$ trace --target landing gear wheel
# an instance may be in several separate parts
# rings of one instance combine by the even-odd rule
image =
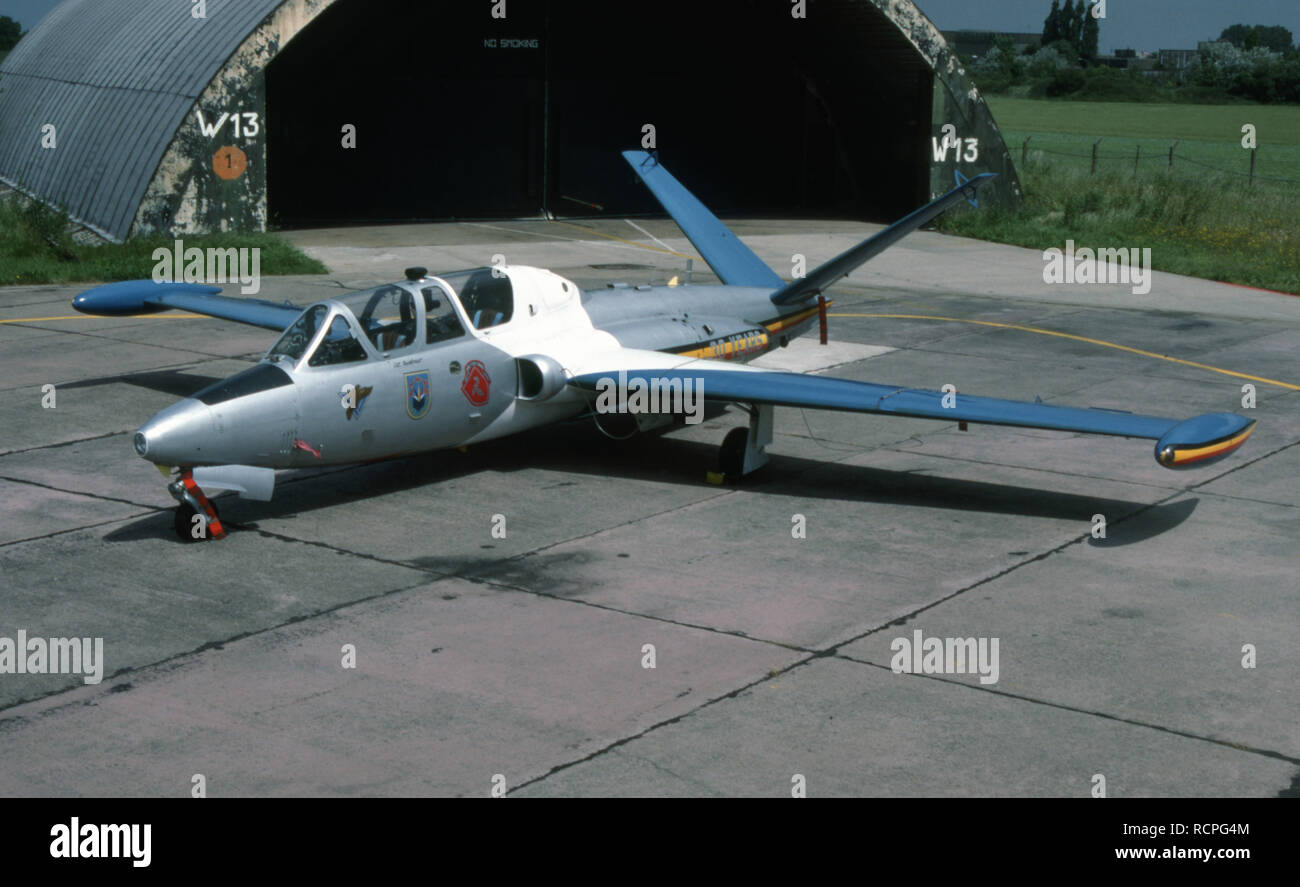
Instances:
[[[180,541],[187,543],[205,541],[210,538],[206,522],[202,524],[204,533],[199,536],[194,536],[196,524],[194,519],[198,512],[186,502],[178,506],[174,513],[174,529]],[[219,518],[219,512],[215,504],[212,504],[213,510]]]
[[[729,482],[737,482],[743,477],[745,454],[749,430],[745,427],[737,427],[729,431],[719,449],[719,469]]]

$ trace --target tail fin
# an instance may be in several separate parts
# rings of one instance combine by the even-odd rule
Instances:
[[[984,173],[960,182],[958,186],[930,203],[918,209],[847,251],[812,270],[804,277],[785,285],[771,296],[776,305],[788,305],[814,296],[899,240],[906,235],[937,216],[962,199],[973,200],[978,187],[995,177],[995,173]]]
[[[782,279],[760,259],[652,156],[644,151],[623,151],[623,156],[723,282],[730,285],[758,286],[775,288],[783,285]]]

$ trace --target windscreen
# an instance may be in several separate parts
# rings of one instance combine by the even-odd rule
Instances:
[[[316,367],[363,361],[367,359],[368,355],[346,319],[343,313],[336,313],[319,345],[309,361],[309,366]]]
[[[266,359],[273,361],[285,356],[295,362],[301,359],[328,313],[327,305],[313,305],[305,310],[299,317],[282,335],[267,353]]]

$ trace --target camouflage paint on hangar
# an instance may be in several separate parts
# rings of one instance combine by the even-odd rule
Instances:
[[[996,202],[1012,207],[1020,206],[1022,194],[1017,172],[992,114],[980,93],[939,31],[911,0],[859,0],[871,3],[887,15],[935,72],[932,108],[932,138],[941,152],[945,125],[952,124],[961,143],[956,150],[950,149],[942,159],[936,158],[935,148],[926,159],[930,166],[930,190],[932,199],[953,188],[957,170],[969,177],[981,172],[995,172],[1000,177],[982,192]],[[969,155],[967,139],[976,139],[976,157],[969,161],[961,159]]]
[[[35,198],[66,206],[72,218],[111,240],[151,232],[191,233],[266,228],[268,221],[266,67],[293,38],[337,0],[208,0],[208,19],[196,27],[186,7],[167,0],[64,0],[0,66],[9,95],[0,94],[0,179]],[[809,15],[828,15],[860,30],[892,25],[933,75],[930,85],[932,139],[942,142],[944,124],[952,124],[963,147],[938,159],[927,149],[916,172],[927,177],[931,197],[950,189],[957,169],[968,175],[988,169],[1001,175],[985,192],[990,200],[1016,204],[1021,192],[1012,161],[985,103],[936,28],[910,0],[821,0],[809,4]],[[246,159],[246,168],[236,177],[221,177],[214,168],[214,155],[224,148],[237,149]],[[60,149],[40,152],[32,128],[47,120],[59,123]],[[978,155],[970,160],[966,140],[977,139]]]
[[[181,234],[236,230],[266,230],[268,214],[265,68],[285,44],[336,0],[287,0],[245,39],[199,97],[167,149],[137,211],[132,233],[171,231]],[[247,170],[235,179],[223,179],[214,168],[214,156],[227,145],[239,148],[247,157]],[[213,133],[213,125],[220,121],[222,125]]]

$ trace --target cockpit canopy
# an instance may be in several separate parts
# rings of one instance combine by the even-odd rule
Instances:
[[[404,349],[416,342],[416,321],[415,296],[405,286],[390,284],[375,289],[347,295],[337,299],[348,309],[377,352],[386,352]]]
[[[514,303],[513,290],[509,276],[500,270],[484,268],[444,275],[440,278],[454,288],[467,317],[476,329],[484,329],[506,323],[513,317]]]
[[[479,330],[508,323],[514,314],[514,295],[509,275],[499,270],[480,268],[432,277],[406,284],[389,284],[308,307],[265,355],[267,360],[289,359],[296,364],[310,351],[308,366],[319,367],[360,361],[415,347],[431,345],[465,335],[464,318]]]

